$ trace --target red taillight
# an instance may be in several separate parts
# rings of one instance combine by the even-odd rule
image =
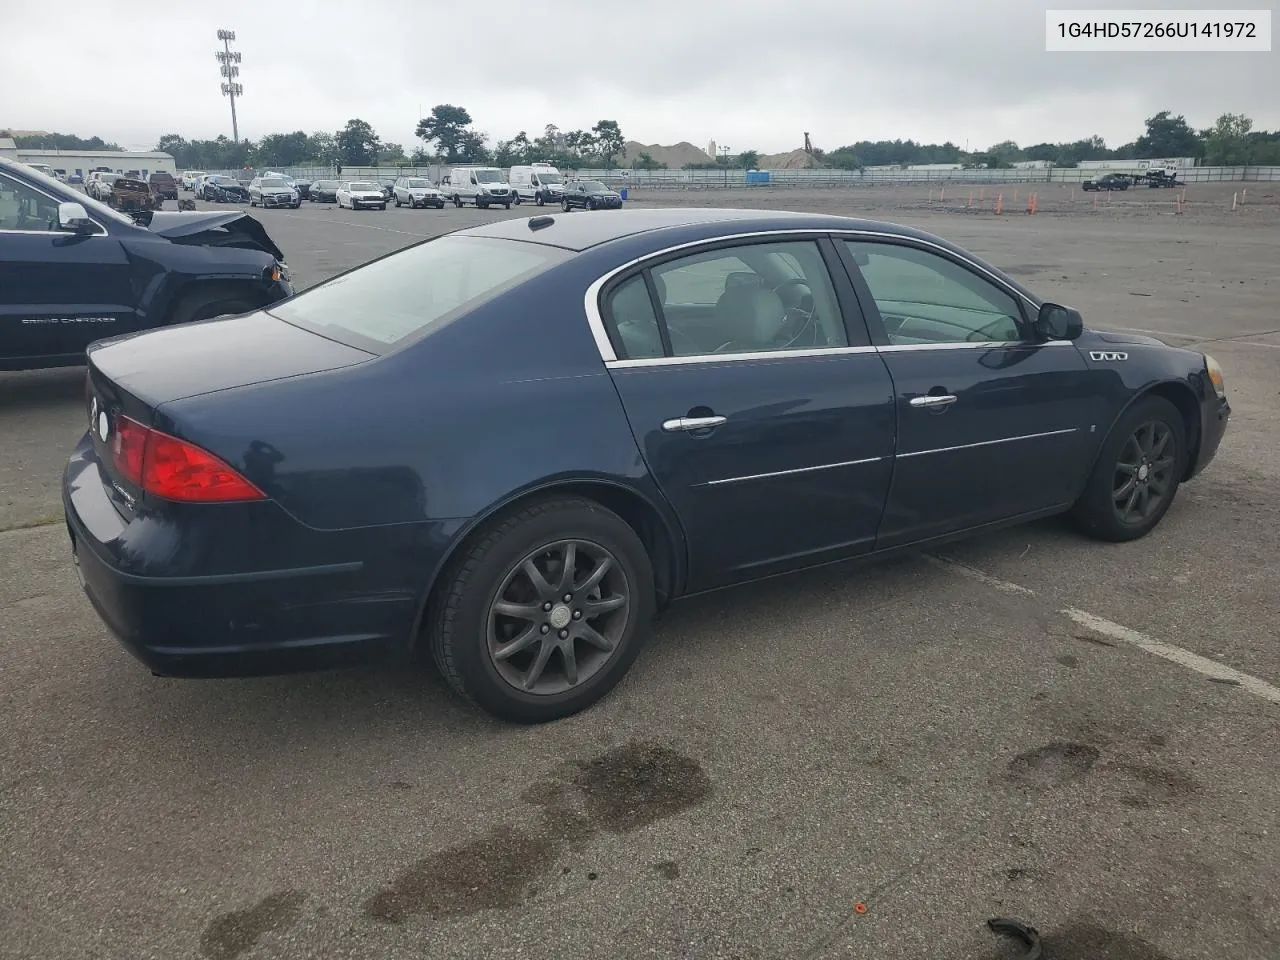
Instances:
[[[222,460],[194,445],[145,426],[123,416],[118,416],[111,446],[112,457],[116,468],[123,477],[150,494],[170,500],[189,502],[221,502],[266,499],[265,494]]]

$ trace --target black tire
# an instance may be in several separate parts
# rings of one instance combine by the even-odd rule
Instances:
[[[402,203],[398,197],[398,195],[395,200],[395,205],[398,209],[402,207]]]
[[[506,210],[510,210],[512,204],[509,202],[503,205]]]
[[[514,193],[514,202],[518,207],[522,203],[520,195],[519,195],[518,191]]]
[[[498,718],[519,723],[542,723],[574,714],[599,701],[621,681],[641,649],[654,611],[654,583],[651,562],[639,537],[623,519],[596,503],[574,497],[538,501],[488,523],[443,574],[442,588],[433,605],[427,640],[437,666],[456,693]],[[539,557],[543,548],[564,540],[577,540],[606,552],[613,560],[614,584],[624,584],[627,601],[607,628],[616,638],[611,651],[601,659],[597,648],[574,647],[587,653],[581,663],[592,670],[576,684],[566,679],[567,689],[546,693],[531,693],[520,689],[501,674],[490,651],[491,608],[509,577],[525,557]],[[550,653],[543,676],[565,664],[559,652]],[[521,652],[531,656],[544,644],[538,637]],[[555,632],[541,634],[554,644]],[[547,617],[567,613],[557,607]],[[575,616],[569,625],[588,621]]]
[[[463,206],[463,202],[460,196],[455,194],[453,198],[454,203],[456,208],[460,208]]]
[[[562,212],[566,213],[570,212],[570,206],[569,201],[566,199],[562,201]]]
[[[1078,528],[1088,535],[1108,542],[1127,542],[1146,536],[1161,520],[1172,504],[1187,466],[1188,449],[1186,428],[1181,413],[1169,400],[1149,394],[1138,401],[1116,422],[1100,449],[1097,461],[1080,498],[1072,509],[1071,516]],[[1153,425],[1159,437],[1163,431],[1168,438],[1155,457],[1147,457],[1135,444],[1135,435]],[[1124,506],[1136,505],[1128,494],[1130,490],[1144,503],[1149,505],[1151,496],[1159,499],[1140,517],[1123,517]],[[1125,477],[1130,477],[1135,485],[1129,489]],[[1171,457],[1167,451],[1170,445],[1174,448]]]
[[[536,195],[535,200],[535,204],[540,207],[545,205],[545,201],[543,193],[540,190]]]
[[[168,326],[182,323],[205,320],[220,316],[243,313],[256,309],[260,304],[231,289],[224,287],[213,287],[204,290],[198,289],[182,297],[173,307],[163,325]]]

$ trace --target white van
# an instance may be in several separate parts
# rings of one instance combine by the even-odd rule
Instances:
[[[513,201],[512,192],[500,169],[493,167],[469,166],[452,167],[440,185],[440,189],[458,208],[469,202],[482,209],[495,205],[501,205],[509,209]]]
[[[563,197],[565,180],[561,173],[550,163],[534,163],[530,165],[511,167],[509,173],[508,182],[513,192],[517,205],[529,199],[540,206],[550,203],[559,203]]]

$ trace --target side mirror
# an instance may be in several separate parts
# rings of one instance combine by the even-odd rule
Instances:
[[[82,204],[74,202],[63,202],[58,204],[57,213],[57,223],[60,230],[78,233],[91,233],[94,229],[94,224]]]
[[[1036,332],[1046,340],[1073,340],[1079,337],[1083,331],[1083,321],[1080,313],[1074,309],[1057,304],[1047,302],[1041,305],[1035,324]]]

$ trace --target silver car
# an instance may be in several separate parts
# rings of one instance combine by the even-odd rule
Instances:
[[[301,204],[300,193],[284,177],[258,177],[251,182],[249,188],[250,206],[274,207],[299,208]]]
[[[421,207],[432,207],[438,209],[443,209],[445,202],[444,194],[430,183],[429,179],[422,177],[401,177],[396,180],[392,190],[395,206],[400,207],[407,204],[412,208]]]

